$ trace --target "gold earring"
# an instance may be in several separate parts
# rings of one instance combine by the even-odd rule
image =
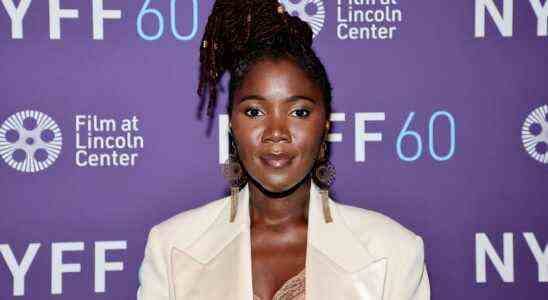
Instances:
[[[230,221],[231,223],[234,222],[236,215],[237,211],[238,201],[239,188],[237,187],[231,187],[231,191],[230,212]]]
[[[240,187],[245,181],[245,176],[243,168],[240,162],[237,158],[237,154],[231,154],[226,162],[222,167],[222,172],[225,178],[229,181],[230,185],[230,194],[231,192],[230,201],[230,222],[234,222],[236,214],[238,205],[238,198]]]
[[[329,205],[329,187],[333,184],[335,177],[335,168],[331,162],[327,158],[327,145],[325,141],[324,141],[321,146],[319,158],[318,159],[319,163],[316,167],[314,172],[314,176],[320,187],[320,192],[323,210],[325,222],[329,223],[333,221],[331,211]]]

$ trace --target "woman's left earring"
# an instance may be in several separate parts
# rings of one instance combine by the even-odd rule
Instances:
[[[330,223],[333,221],[331,211],[329,205],[329,188],[333,183],[335,179],[335,168],[332,163],[328,160],[327,155],[327,145],[325,141],[324,141],[321,146],[319,159],[318,160],[319,162],[316,167],[313,174],[315,178],[320,185],[320,193],[323,210],[324,214],[324,218],[326,223]]]

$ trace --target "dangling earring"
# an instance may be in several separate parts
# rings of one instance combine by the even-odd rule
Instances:
[[[335,168],[331,162],[327,158],[327,143],[324,141],[321,146],[318,162],[313,174],[320,187],[320,192],[325,222],[329,223],[333,221],[329,204],[329,186],[331,186],[334,181],[335,177]]]
[[[238,195],[241,185],[246,182],[244,171],[240,161],[239,161],[237,153],[237,149],[233,143],[232,146],[235,150],[235,153],[229,155],[228,159],[222,166],[222,172],[225,178],[229,181],[231,194],[230,201],[230,222],[234,222],[237,210],[238,204]]]

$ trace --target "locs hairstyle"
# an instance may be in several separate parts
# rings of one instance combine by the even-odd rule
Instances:
[[[313,32],[309,25],[298,17],[289,15],[285,10],[281,10],[280,4],[275,0],[216,0],[211,14],[208,19],[200,48],[200,76],[197,92],[200,97],[199,115],[203,112],[207,101],[207,116],[213,117],[217,102],[219,82],[226,71],[230,74],[229,89],[228,114],[232,111],[234,91],[239,87],[251,66],[258,61],[266,59],[290,59],[299,65],[307,74],[312,81],[322,90],[327,120],[331,112],[332,88],[326,70],[312,48]]]

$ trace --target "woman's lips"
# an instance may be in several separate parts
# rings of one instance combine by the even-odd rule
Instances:
[[[267,154],[265,155],[261,155],[260,158],[263,163],[271,167],[276,168],[282,168],[290,164],[292,160],[292,157],[286,154]]]

